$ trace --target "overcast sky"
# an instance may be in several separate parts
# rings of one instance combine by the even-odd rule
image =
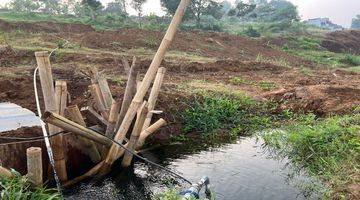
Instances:
[[[289,0],[298,6],[299,12],[302,18],[302,19],[306,19],[320,17],[329,17],[333,22],[341,25],[347,27],[349,27],[351,23],[351,19],[360,13],[360,0]],[[160,15],[164,13],[160,6],[160,0],[147,0],[144,6],[144,13],[146,14],[155,13]],[[5,4],[11,0],[0,0],[0,4]],[[105,4],[113,0],[101,0],[102,3]],[[128,11],[132,14],[136,14],[134,10],[130,9]],[[228,0],[231,2],[235,2],[235,0]]]

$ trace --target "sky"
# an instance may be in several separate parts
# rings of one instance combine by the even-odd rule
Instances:
[[[360,0],[288,0],[298,6],[300,16],[304,20],[311,18],[323,17],[327,17],[335,23],[341,25],[345,27],[350,27],[351,19],[360,13]],[[144,13],[146,14],[155,13],[162,16],[165,12],[161,8],[160,4],[160,0],[148,0],[144,5]],[[11,0],[0,0],[0,5],[3,5],[9,2]],[[128,6],[129,7],[128,12],[131,14],[136,14],[136,12]],[[104,4],[113,1],[111,0],[99,0]],[[235,0],[228,0],[231,2],[235,2]]]

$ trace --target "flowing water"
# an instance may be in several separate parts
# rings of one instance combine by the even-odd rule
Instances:
[[[262,148],[262,141],[258,141],[254,138],[239,138],[237,142],[233,144],[227,144],[219,147],[189,155],[181,153],[181,146],[164,148],[156,150],[145,155],[150,159],[164,165],[180,173],[192,181],[196,182],[205,175],[210,177],[211,187],[217,199],[235,200],[242,199],[250,200],[269,199],[283,200],[294,199],[309,199],[305,192],[299,188],[299,184],[309,182],[310,179],[303,174],[289,177],[289,174],[294,174],[286,159],[279,160],[270,155],[270,153]],[[169,177],[166,173],[158,170],[156,168],[140,162],[136,162],[133,171],[114,175],[98,184],[90,184],[84,183],[71,190],[66,196],[70,199],[145,199],[151,199],[153,194],[166,190]],[[186,188],[188,185],[177,183]]]

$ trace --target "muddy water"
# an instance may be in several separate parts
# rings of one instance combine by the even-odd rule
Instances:
[[[309,196],[306,197],[304,191],[300,189],[299,184],[309,180],[305,175],[297,175],[289,179],[289,174],[293,174],[293,169],[287,165],[288,161],[275,159],[261,147],[262,143],[254,138],[241,138],[235,143],[222,146],[190,155],[183,155],[181,152],[181,147],[174,147],[164,148],[155,152],[147,154],[149,158],[162,164],[180,173],[189,179],[194,182],[198,181],[202,176],[207,175],[210,179],[212,189],[215,193],[216,199],[226,199],[231,200],[246,199],[250,200],[269,199],[309,199]],[[114,175],[99,184],[89,184],[85,183],[72,190],[67,194],[69,199],[150,199],[153,194],[167,189],[169,176],[153,167],[138,162],[134,164],[134,171]],[[180,182],[179,182],[178,185],[188,187]]]

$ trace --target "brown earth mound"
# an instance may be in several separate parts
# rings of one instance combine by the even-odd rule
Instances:
[[[346,53],[350,53],[360,55],[360,30],[346,30],[344,31],[338,31],[332,32],[327,34],[321,45],[325,48],[332,52],[341,53],[345,52]]]
[[[8,22],[0,19],[0,30],[5,32],[9,32],[19,30],[32,33],[58,33],[65,32],[78,33],[82,33],[91,31],[95,30],[90,26],[82,24],[68,24],[64,23],[46,22]]]

